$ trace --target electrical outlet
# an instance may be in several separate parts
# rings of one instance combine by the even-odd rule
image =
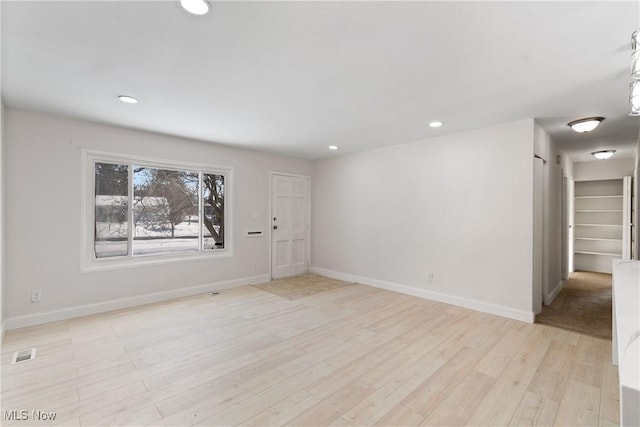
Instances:
[[[32,290],[30,302],[32,303],[39,302],[41,299],[42,290]]]
[[[427,275],[427,280],[425,281],[429,282],[433,282],[434,280],[434,274],[430,272]]]

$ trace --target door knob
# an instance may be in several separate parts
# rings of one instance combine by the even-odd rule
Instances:
[[[278,228],[277,224],[276,226],[275,224],[273,227],[274,230],[277,230]]]

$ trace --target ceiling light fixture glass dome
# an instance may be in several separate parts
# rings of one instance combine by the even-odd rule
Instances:
[[[603,150],[591,153],[594,157],[601,160],[605,160],[608,159],[613,156],[613,154],[617,151],[613,150]]]
[[[632,33],[631,40],[632,55],[631,56],[631,77],[636,80],[640,79],[640,30],[637,30]]]
[[[581,133],[593,131],[604,119],[604,117],[592,117],[586,118],[572,121],[567,125],[572,128],[576,132]]]
[[[138,103],[138,99],[134,97],[126,95],[119,95],[118,97],[121,102],[132,104]]]
[[[198,15],[203,15],[208,13],[210,9],[210,4],[205,0],[180,0],[181,6],[187,11],[193,14]]]

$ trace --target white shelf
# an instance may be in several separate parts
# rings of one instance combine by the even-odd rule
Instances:
[[[582,181],[575,183],[575,201],[574,210],[575,218],[574,239],[575,269],[590,271],[610,272],[609,264],[611,258],[622,257],[623,187],[623,179],[616,180]]]
[[[621,257],[622,254],[620,253],[599,252],[591,251],[575,251],[576,254],[598,255],[607,256],[616,256]]]

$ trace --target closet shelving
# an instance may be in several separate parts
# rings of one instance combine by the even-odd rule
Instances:
[[[576,182],[575,187],[574,240],[575,266],[576,270],[581,270],[607,272],[611,272],[611,259],[622,257],[623,189],[623,180],[618,180],[586,181]]]

